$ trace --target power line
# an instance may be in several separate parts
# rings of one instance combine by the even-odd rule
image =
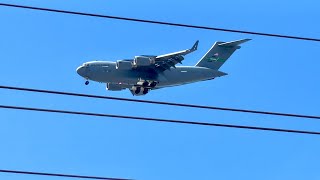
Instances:
[[[23,110],[32,111],[44,112],[55,113],[69,114],[78,115],[94,116],[101,117],[109,117],[114,118],[129,119],[134,120],[151,121],[167,123],[189,124],[192,125],[212,126],[221,127],[233,128],[244,129],[259,130],[268,131],[281,132],[294,133],[305,134],[320,135],[320,132],[310,131],[293,130],[289,129],[267,128],[263,127],[247,126],[238,125],[222,124],[215,123],[201,122],[192,121],[174,120],[170,119],[152,118],[146,117],[126,116],[122,115],[106,114],[97,113],[85,112],[74,111],[58,110],[50,109],[34,108],[28,107],[14,106],[0,105],[0,108],[9,109]]]
[[[132,102],[143,103],[156,104],[163,105],[176,106],[194,108],[205,109],[214,110],[227,111],[238,112],[247,113],[262,114],[266,115],[283,116],[288,117],[303,118],[316,119],[320,119],[320,116],[307,115],[297,114],[287,113],[275,112],[261,111],[244,109],[228,108],[212,106],[207,106],[191,104],[178,103],[157,101],[143,100],[124,98],[113,97],[109,96],[104,96],[85,94],[76,93],[70,92],[66,92],[49,90],[45,90],[28,88],[18,87],[8,86],[4,86],[0,85],[0,89],[6,89],[22,91],[34,92],[41,93],[54,94],[71,96],[84,97],[91,98],[104,99],[115,100]]]
[[[78,175],[62,174],[50,173],[36,172],[24,171],[10,170],[0,169],[0,172],[3,173],[23,174],[31,175],[48,176],[62,177],[73,178],[89,179],[102,180],[128,180],[130,179],[114,178],[103,177],[93,176],[88,176]]]
[[[43,11],[60,13],[78,15],[89,16],[93,17],[106,18],[119,20],[130,21],[145,23],[158,24],[172,26],[191,28],[208,30],[219,31],[236,33],[247,34],[257,35],[261,36],[265,36],[281,38],[295,39],[299,40],[314,41],[320,42],[320,39],[314,38],[303,37],[286,35],[276,34],[258,32],[239,30],[221,28],[204,26],[195,25],[187,24],[176,23],[159,21],[142,19],[124,17],[116,16],[105,15],[88,13],[71,11],[62,10],[45,8],[27,6],[19,5],[12,4],[0,3],[0,6],[5,6],[10,7],[27,9]]]

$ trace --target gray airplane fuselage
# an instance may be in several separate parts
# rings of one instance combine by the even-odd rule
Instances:
[[[88,85],[90,80],[103,83],[106,83],[106,89],[112,91],[120,91],[128,88],[133,95],[146,95],[149,91],[165,87],[182,85],[195,82],[209,80],[226,75],[228,74],[220,71],[219,70],[220,68],[236,50],[242,48],[239,45],[250,40],[251,39],[244,39],[240,40],[227,42],[216,41],[212,46],[194,66],[176,66],[177,64],[181,64],[185,56],[197,50],[198,44],[199,41],[196,41],[193,46],[189,49],[156,56],[150,55],[144,55],[136,56],[132,59],[127,59],[117,60],[116,62],[108,61],[93,61],[87,62],[77,68],[77,73],[86,79],[85,85]]]
[[[215,70],[209,68],[193,66],[178,66],[175,68],[171,67],[169,70],[159,73],[155,72],[151,70],[139,69],[130,69],[126,70],[118,69],[117,68],[116,62],[106,61],[93,61],[82,64],[84,65],[77,68],[77,73],[86,79],[98,82],[106,83],[127,85],[127,89],[135,85],[142,80],[150,80],[158,82],[156,88],[171,86],[181,85],[194,82],[208,80],[225,75],[225,73]]]

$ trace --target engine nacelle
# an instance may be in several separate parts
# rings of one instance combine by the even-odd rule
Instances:
[[[132,61],[124,60],[118,60],[116,63],[116,69],[123,70],[131,70],[132,68]]]
[[[133,61],[133,66],[138,67],[145,66],[149,66],[153,64],[155,64],[155,59],[151,57],[143,56],[135,56],[134,60]]]
[[[130,90],[132,94],[136,96],[145,95],[149,92],[149,89],[147,88],[142,87],[138,86],[133,86]]]
[[[106,89],[110,91],[120,91],[126,88],[124,88],[124,87],[118,84],[115,84],[107,83],[107,85]]]

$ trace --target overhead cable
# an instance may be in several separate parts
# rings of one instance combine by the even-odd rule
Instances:
[[[4,173],[19,174],[33,175],[44,176],[62,177],[71,178],[89,179],[102,180],[129,180],[131,179],[114,178],[103,177],[93,176],[75,175],[68,174],[64,174],[50,173],[38,172],[24,171],[12,170],[0,169],[0,173]]]
[[[266,115],[283,116],[288,117],[303,118],[316,119],[320,119],[320,116],[307,115],[299,114],[287,113],[275,112],[261,111],[244,109],[228,108],[223,107],[209,106],[190,104],[167,102],[158,101],[144,100],[135,99],[123,98],[107,96],[84,94],[69,92],[55,91],[51,90],[47,90],[28,88],[20,87],[6,86],[0,85],[0,89],[5,89],[23,91],[42,93],[54,94],[72,96],[85,97],[89,98],[106,99],[124,101],[142,103],[156,104],[163,105],[176,106],[193,108],[206,109],[213,110],[228,111],[246,113],[262,114]]]
[[[204,122],[188,121],[180,120],[166,119],[156,118],[144,117],[130,116],[118,115],[110,114],[106,114],[87,112],[72,111],[60,110],[51,109],[37,108],[28,107],[14,106],[0,105],[0,108],[9,109],[21,110],[32,111],[44,112],[55,113],[69,114],[78,115],[94,116],[99,117],[103,117],[118,118],[134,120],[151,121],[167,123],[189,124],[190,125],[212,126],[221,127],[231,128],[246,129],[257,130],[268,131],[281,132],[292,133],[305,134],[316,135],[320,135],[320,132],[310,131],[295,130],[289,129],[271,128],[261,127],[249,126],[235,125],[227,124],[223,124]]]
[[[43,11],[59,13],[78,15],[88,16],[95,17],[112,19],[137,22],[146,23],[165,25],[171,26],[175,26],[189,28],[201,29],[208,30],[219,31],[235,33],[248,34],[254,35],[265,36],[281,38],[295,39],[300,40],[313,41],[320,42],[320,39],[316,38],[302,37],[298,36],[284,35],[259,32],[249,31],[230,29],[221,28],[215,27],[201,26],[197,25],[185,24],[168,22],[151,20],[132,18],[126,17],[114,16],[98,14],[79,12],[63,10],[45,8],[28,6],[18,5],[14,4],[0,3],[0,6],[4,6],[18,8]]]

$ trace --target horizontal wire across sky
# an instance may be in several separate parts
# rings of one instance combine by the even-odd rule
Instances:
[[[29,175],[46,176],[57,177],[74,178],[86,179],[103,180],[129,180],[131,179],[115,178],[104,177],[92,176],[79,175],[73,174],[67,174],[49,173],[40,172],[22,171],[14,170],[0,169],[0,173],[20,174]]]
[[[42,112],[55,113],[67,114],[80,115],[103,117],[117,118],[133,120],[152,121],[156,122],[171,123],[185,124],[192,125],[213,126],[220,127],[232,128],[245,129],[257,130],[268,131],[280,132],[293,133],[303,134],[316,135],[320,135],[320,132],[312,131],[293,130],[291,129],[269,128],[264,127],[246,126],[239,125],[223,124],[205,122],[191,121],[178,120],[168,119],[156,118],[144,117],[130,116],[118,115],[110,114],[106,114],[87,112],[72,111],[62,110],[49,109],[39,108],[26,107],[16,106],[12,106],[0,105],[0,108],[7,109],[21,110],[32,111]]]
[[[304,37],[287,35],[275,34],[259,32],[248,31],[240,30],[212,27],[187,24],[176,23],[159,21],[142,19],[133,18],[116,16],[105,15],[89,13],[70,11],[54,9],[36,7],[19,5],[12,4],[0,3],[0,6],[4,6],[9,7],[26,9],[51,12],[69,14],[87,16],[95,17],[112,19],[137,22],[143,23],[147,23],[164,25],[180,27],[199,29],[218,31],[228,32],[233,33],[249,34],[261,36],[265,36],[281,38],[294,39],[298,40],[313,41],[320,42],[320,39],[316,38]]]
[[[71,92],[56,91],[50,90],[46,90],[30,88],[20,87],[6,86],[0,85],[0,89],[4,89],[22,91],[33,92],[42,93],[53,94],[71,96],[83,97],[101,99],[105,99],[123,101],[131,102],[144,103],[163,105],[176,106],[192,108],[204,109],[213,110],[228,111],[246,113],[260,114],[267,115],[282,116],[299,118],[320,119],[320,116],[307,115],[299,114],[288,113],[264,111],[251,110],[245,109],[227,108],[223,107],[209,106],[190,104],[179,103],[169,102],[156,101],[144,100],[134,99],[105,96],[87,94],[83,94]]]

